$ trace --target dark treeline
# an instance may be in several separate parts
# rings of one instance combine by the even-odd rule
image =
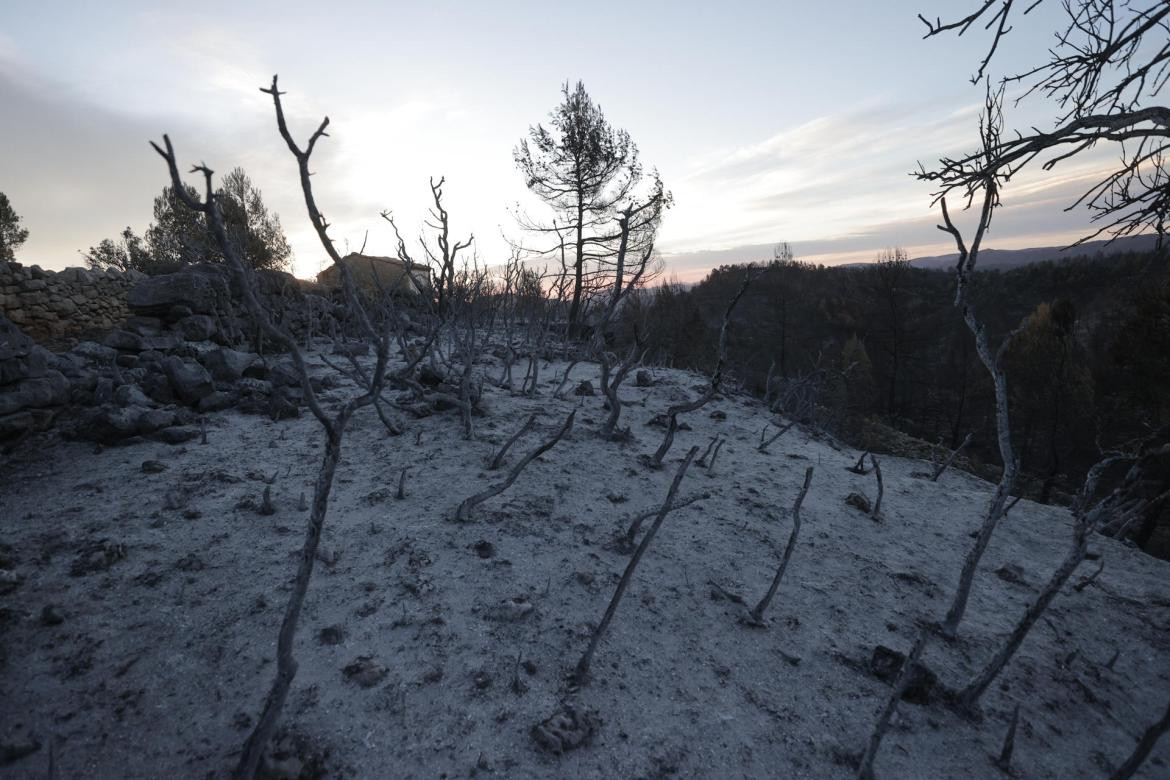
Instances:
[[[936,445],[954,448],[973,433],[968,452],[981,461],[997,464],[992,389],[953,301],[954,281],[952,273],[914,268],[897,249],[872,264],[847,267],[816,266],[787,259],[774,260],[737,308],[728,343],[728,369],[747,391],[769,398],[783,411],[808,418],[854,445],[877,447],[875,421]],[[1019,328],[1006,358],[1012,403],[1013,431],[1029,495],[1047,501],[1055,490],[1076,485],[1103,449],[1121,445],[1170,421],[1170,282],[1165,254],[1145,253],[1080,258],[977,273],[974,299],[994,345]],[[615,339],[627,343],[636,335],[645,341],[648,362],[707,371],[714,360],[721,310],[744,276],[743,266],[719,267],[693,288],[671,283],[647,290],[628,307]]]

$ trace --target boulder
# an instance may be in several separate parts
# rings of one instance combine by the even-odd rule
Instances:
[[[901,698],[906,701],[919,704],[929,703],[938,685],[937,675],[922,663],[917,662],[910,668],[909,679]],[[893,684],[897,681],[906,659],[904,654],[882,645],[876,645],[872,653],[869,665],[870,672],[883,681]]]
[[[171,384],[166,375],[160,372],[148,373],[139,383],[144,392],[153,400],[162,404],[174,403],[175,397]]]
[[[245,371],[260,359],[256,354],[225,348],[219,348],[204,353],[198,358],[216,381],[234,382],[240,379],[245,375]]]
[[[60,372],[49,370],[41,377],[25,379],[0,389],[0,415],[10,414],[28,408],[40,408],[61,405],[69,401],[70,383]]]
[[[36,378],[44,376],[48,362],[48,353],[42,348],[34,346],[27,355],[0,360],[0,386],[10,384],[23,379]]]
[[[176,396],[189,403],[196,403],[204,397],[212,393],[215,389],[210,374],[200,365],[193,361],[186,361],[176,356],[170,356],[163,363],[163,367],[172,389]]]
[[[0,441],[24,436],[34,430],[34,421],[30,410],[22,410],[9,414],[0,414]]]
[[[101,443],[114,443],[138,435],[141,431],[141,419],[147,410],[140,407],[115,407],[106,405],[91,408],[81,415],[74,427],[74,435],[80,438]]]
[[[71,349],[71,353],[81,357],[91,362],[104,365],[112,364],[115,360],[117,356],[117,350],[111,347],[91,341],[81,341]]]
[[[105,346],[119,351],[130,352],[140,352],[146,349],[143,337],[135,333],[125,330],[111,330],[104,337],[102,342]]]
[[[118,386],[114,391],[113,396],[114,400],[120,405],[124,406],[131,405],[145,407],[149,407],[153,406],[153,402],[143,391],[137,384],[131,383]]]
[[[5,361],[15,358],[22,358],[28,356],[35,343],[15,325],[2,315],[0,315],[0,361]]]
[[[172,426],[160,429],[153,433],[150,438],[169,444],[179,444],[192,440],[200,435],[199,429],[191,426]]]
[[[219,270],[207,265],[188,266],[175,273],[149,277],[138,282],[128,293],[127,304],[134,313],[140,315],[159,315],[174,318],[176,314],[185,311],[188,316],[193,313],[213,314],[224,303],[230,301],[227,283]]]
[[[200,314],[192,314],[181,319],[174,325],[174,329],[187,341],[206,341],[211,339],[216,329],[214,319],[208,315]]]
[[[301,376],[295,364],[290,360],[285,360],[276,364],[269,369],[268,379],[274,387],[299,387],[301,384]]]
[[[225,391],[215,391],[199,400],[196,408],[201,412],[209,412],[218,411],[229,408],[237,403],[237,396],[233,393]]]

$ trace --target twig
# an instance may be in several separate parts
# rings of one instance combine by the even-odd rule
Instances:
[[[535,449],[519,461],[504,481],[466,499],[458,507],[455,514],[455,521],[460,522],[470,522],[472,511],[476,506],[501,493],[513,484],[525,467],[534,459],[550,449],[556,444],[571,430],[576,410],[575,408],[568,416],[562,426],[554,436]]]
[[[658,512],[652,525],[645,535],[627,565],[601,621],[592,636],[589,645],[578,663],[572,676],[573,682],[578,685],[584,685],[588,678],[588,672],[592,657],[614,614],[638,564],[672,507],[675,495],[686,472],[697,452],[698,447],[692,447],[680,466],[672,482],[665,500]]]
[[[495,470],[501,466],[508,451],[516,441],[535,425],[537,414],[532,414],[521,428],[510,438],[506,441],[490,462],[488,466],[488,470]]]
[[[1011,760],[1014,748],[1015,737],[1019,720],[1020,710],[1020,706],[1018,703],[1014,709],[1001,751],[995,762],[998,768],[1006,773],[1011,774]]]
[[[888,728],[890,720],[897,709],[900,700],[913,676],[912,672],[927,644],[930,636],[929,626],[923,626],[911,650],[903,664],[896,682],[874,728],[860,762],[856,776],[857,780],[873,780],[872,764],[884,735]]]
[[[936,468],[931,478],[931,481],[937,482],[942,474],[950,467],[956,458],[969,443],[973,437],[973,433],[969,433],[955,450],[951,452],[947,459]]]
[[[809,489],[814,468],[810,466],[806,470],[803,485],[794,503],[792,512],[793,518],[793,527],[778,568],[771,584],[766,594],[750,613],[747,620],[750,625],[760,626],[764,625],[763,614],[769,605],[777,590],[796,544],[801,525],[800,514],[800,507]]]

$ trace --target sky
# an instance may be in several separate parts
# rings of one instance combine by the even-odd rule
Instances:
[[[524,239],[513,217],[518,208],[540,218],[551,214],[527,192],[511,156],[516,144],[557,105],[562,82],[580,79],[613,125],[629,130],[647,167],[657,167],[676,204],[665,216],[658,243],[671,276],[694,281],[715,263],[768,258],[772,245],[787,240],[799,259],[830,263],[872,260],[880,249],[902,245],[915,257],[953,250],[938,229],[929,186],[908,175],[919,165],[974,146],[982,89],[969,83],[988,42],[981,33],[925,40],[917,14],[963,16],[972,0],[704,2],[363,2],[81,2],[4,0],[0,14],[0,184],[31,234],[16,259],[52,270],[82,264],[80,252],[129,226],[140,232],[150,223],[152,200],[168,182],[164,165],[147,144],[169,132],[182,164],[204,162],[220,174],[242,165],[281,219],[301,277],[323,269],[326,257],[306,217],[294,160],[277,135],[271,99],[259,91],[278,73],[290,126],[301,143],[328,114],[331,134],[319,143],[312,162],[316,197],[338,248],[393,256],[396,242],[380,211],[391,210],[409,240],[418,237],[429,202],[428,178],[446,176],[445,199],[455,236],[474,234],[480,259],[491,265],[506,260],[510,240]],[[986,246],[1005,249],[1068,243],[1087,232],[1087,213],[1064,211],[1108,159],[1105,152],[1013,180]],[[992,73],[1010,72],[1043,59],[1059,8],[1049,2],[1018,23],[997,54]],[[1008,126],[1048,125],[1053,108],[1032,101],[1007,110]]]

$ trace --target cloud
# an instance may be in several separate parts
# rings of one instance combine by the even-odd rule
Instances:
[[[926,254],[951,250],[939,237],[930,187],[909,175],[920,156],[930,160],[971,148],[980,105],[967,103],[942,112],[933,106],[875,104],[817,118],[753,144],[693,160],[687,174],[674,189],[679,205],[664,224],[662,244],[670,270],[691,276],[719,263],[766,259],[775,243],[787,239],[805,259],[836,263],[871,259],[880,248],[898,245]],[[1089,233],[1089,214],[1082,209],[1063,211],[1107,171],[1116,150],[1102,148],[1065,162],[1046,173],[1036,164],[1008,183],[991,240],[1003,248],[1017,248],[1042,239],[1055,244]]]

